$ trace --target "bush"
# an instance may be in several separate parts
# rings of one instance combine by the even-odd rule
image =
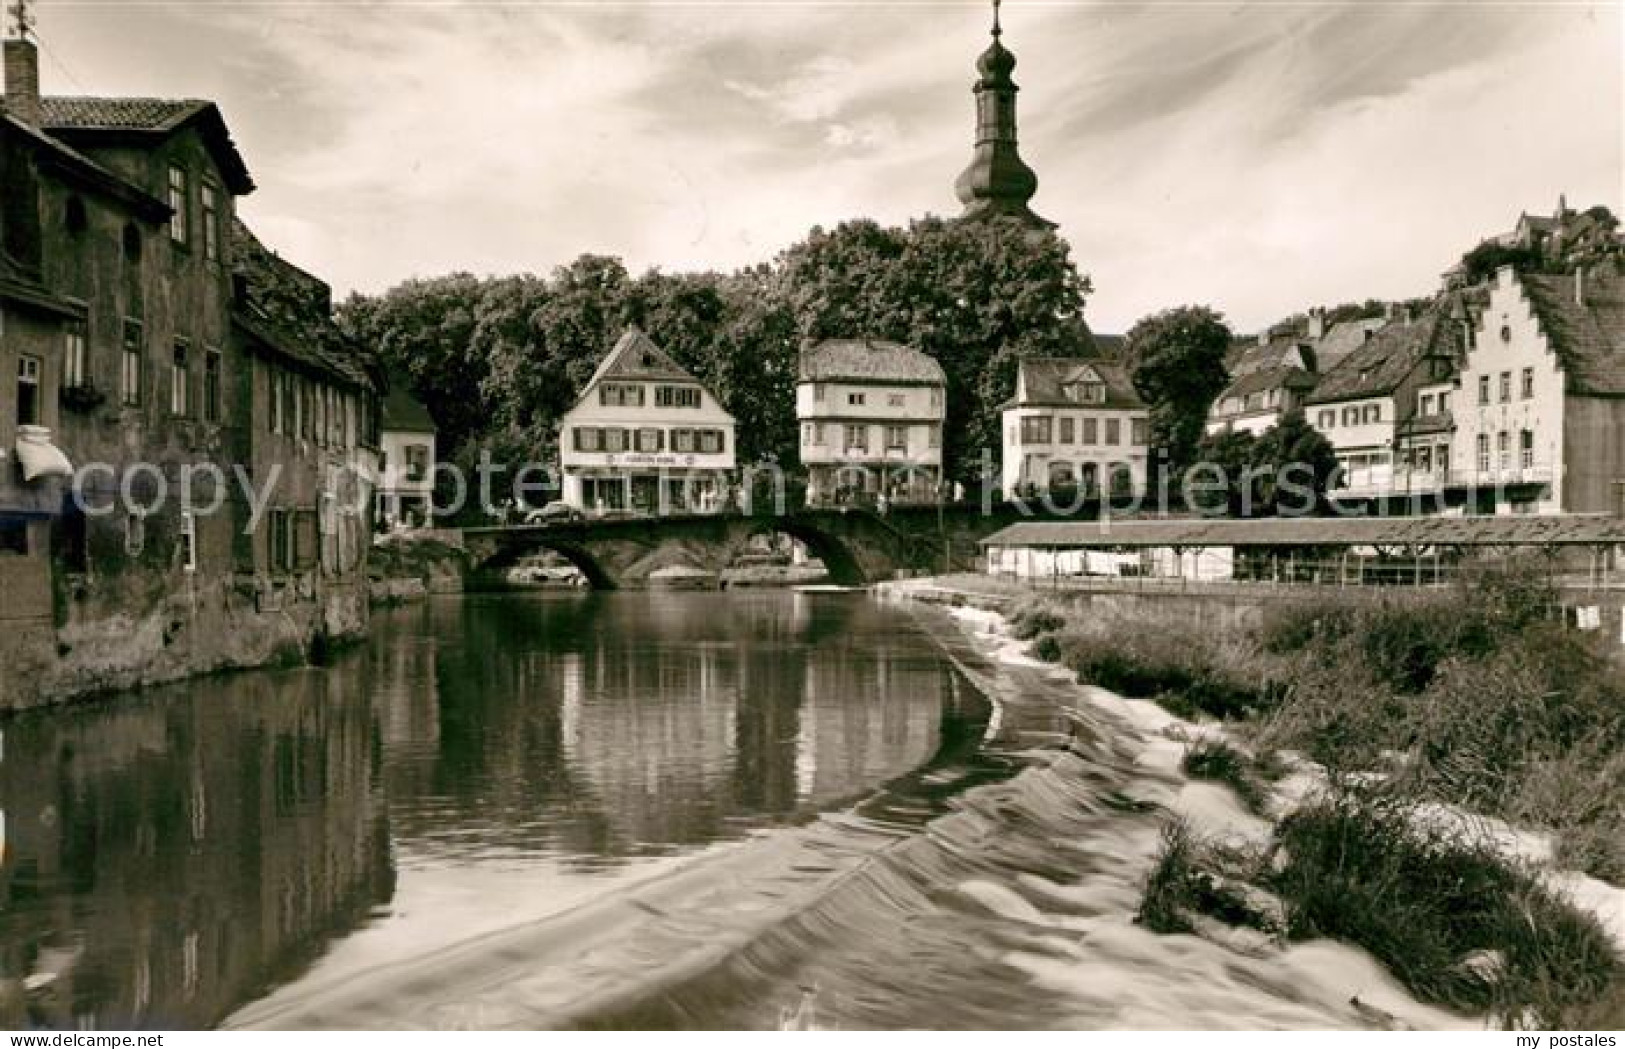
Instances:
[[[1172,635],[1164,629],[1151,629],[1124,622],[1106,633],[1066,634],[1059,639],[1060,661],[1078,674],[1079,680],[1133,698],[1152,699],[1180,717],[1194,718],[1203,714],[1223,719],[1243,717],[1261,705],[1262,690],[1231,670],[1232,662],[1212,640],[1186,635]]]
[[[1237,748],[1221,739],[1204,738],[1188,746],[1180,765],[1186,773],[1194,778],[1219,782],[1229,786],[1248,809],[1256,813],[1262,811],[1266,798],[1266,793],[1258,778],[1252,773],[1250,759]]]
[[[1040,604],[1026,606],[1014,612],[1009,618],[1009,625],[1012,636],[1019,640],[1031,640],[1045,634],[1053,633],[1064,629],[1069,623],[1063,611]]]
[[[1507,864],[1487,845],[1454,832],[1422,828],[1405,805],[1388,798],[1348,794],[1302,810],[1283,822],[1277,834],[1286,862],[1271,882],[1286,903],[1289,937],[1334,937],[1358,944],[1379,959],[1420,999],[1460,1009],[1492,1012],[1506,1022],[1563,1028],[1590,1004],[1618,991],[1625,967],[1604,930],[1592,919],[1553,895],[1532,876]],[[1463,963],[1485,953],[1499,960],[1498,972],[1486,975]]]
[[[1046,662],[1059,663],[1062,657],[1062,646],[1059,638],[1054,633],[1047,633],[1038,637],[1030,651],[1033,658]]]

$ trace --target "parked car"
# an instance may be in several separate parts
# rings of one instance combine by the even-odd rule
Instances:
[[[524,522],[529,525],[545,524],[580,521],[584,516],[580,510],[563,502],[555,501],[541,508],[528,511],[524,517]]]

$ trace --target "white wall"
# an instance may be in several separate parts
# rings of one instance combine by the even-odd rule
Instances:
[[[1006,494],[1014,494],[1026,483],[1034,483],[1041,489],[1047,486],[1052,463],[1066,463],[1072,466],[1074,476],[1081,480],[1084,464],[1094,464],[1100,489],[1110,492],[1111,467],[1125,464],[1130,471],[1136,493],[1146,490],[1148,449],[1146,441],[1134,442],[1136,419],[1148,432],[1148,413],[1143,409],[1107,408],[1046,408],[1027,407],[1006,409],[1003,413],[1002,482]],[[1023,418],[1051,418],[1051,440],[1046,443],[1029,443],[1023,440]],[[1062,418],[1072,419],[1072,442],[1062,442]],[[1118,423],[1118,442],[1107,444],[1108,419]],[[1086,443],[1086,419],[1094,419],[1095,441]]]
[[[905,463],[926,466],[942,465],[942,425],[945,399],[941,387],[876,383],[801,383],[796,390],[801,460],[806,465]],[[868,447],[861,450],[846,447],[846,426],[865,426]],[[900,450],[886,448],[886,426],[906,426],[906,446]],[[862,403],[852,404],[852,394],[861,397]]]

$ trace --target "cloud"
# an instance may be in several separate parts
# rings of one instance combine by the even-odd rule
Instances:
[[[816,225],[864,215],[888,222],[958,209],[950,187],[971,153],[973,59],[986,44],[987,11],[974,5],[760,3],[664,4],[145,3],[114,7],[59,0],[41,8],[48,84],[53,90],[213,97],[220,101],[261,186],[243,213],[281,251],[345,289],[379,290],[412,275],[452,271],[543,272],[585,251],[622,255],[635,268],[731,267],[765,260]],[[1620,9],[1614,5],[1007,3],[1005,41],[1019,56],[1023,153],[1041,177],[1036,209],[1059,223],[1098,289],[1089,312],[1097,331],[1123,330],[1144,312],[1185,301],[1209,301],[1248,329],[1317,301],[1424,293],[1461,249],[1568,190],[1570,201],[1621,206]]]

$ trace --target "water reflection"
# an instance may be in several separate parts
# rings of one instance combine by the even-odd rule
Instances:
[[[372,641],[325,672],[239,674],[86,708],[1,721],[0,1025],[66,1027],[207,1026],[280,985],[317,985],[582,902],[688,854],[840,806],[930,762],[961,761],[977,742],[986,709],[907,615],[860,599],[756,594],[578,594],[437,601],[378,617]],[[880,814],[886,819],[922,804],[913,794]]]
[[[362,667],[353,664],[343,673],[252,675],[89,710],[16,718],[5,723],[5,752],[0,771],[5,820],[4,862],[0,864],[0,1027],[192,1027],[216,1022],[241,1001],[305,965],[330,938],[354,926],[393,890],[385,810],[377,788],[378,741]]]

